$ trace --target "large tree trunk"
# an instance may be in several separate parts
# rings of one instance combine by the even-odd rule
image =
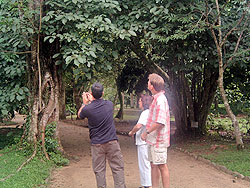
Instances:
[[[52,56],[59,52],[60,45],[58,41],[53,42],[55,43],[44,42],[43,38],[40,36],[43,0],[34,0],[30,2],[29,7],[32,10],[40,10],[40,15],[34,17],[32,21],[37,24],[37,35],[34,35],[31,46],[31,50],[32,52],[30,57],[27,61],[28,66],[29,86],[31,94],[29,100],[31,104],[30,108],[31,114],[31,121],[30,126],[28,132],[28,140],[34,143],[35,146],[41,144],[45,155],[48,160],[49,158],[45,148],[45,132],[47,124],[53,121],[58,125],[59,116],[58,91],[59,87],[58,80],[57,68],[53,60]],[[60,146],[60,140],[59,143]]]

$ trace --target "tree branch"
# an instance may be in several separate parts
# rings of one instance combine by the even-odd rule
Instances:
[[[235,47],[234,52],[233,54],[235,54],[237,52],[239,45],[240,42],[242,37],[243,33],[245,30],[242,30],[239,36]],[[235,55],[232,55],[228,60],[224,66],[224,70],[227,66],[232,60],[235,56]],[[248,21],[248,18],[247,18],[244,24],[243,28],[245,28]],[[249,50],[248,48],[247,50]]]
[[[20,54],[27,54],[35,52],[33,51],[29,51],[21,52],[7,51],[0,51],[2,53],[7,53]]]

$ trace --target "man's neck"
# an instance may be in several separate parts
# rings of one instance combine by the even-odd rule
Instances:
[[[155,95],[160,92],[157,92],[157,91],[153,89],[151,92],[154,96]]]

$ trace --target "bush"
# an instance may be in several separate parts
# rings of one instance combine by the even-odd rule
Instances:
[[[234,128],[232,124],[232,122],[230,118],[219,118],[214,115],[215,114],[210,114],[207,119],[206,126],[207,130],[213,130],[218,132],[219,131],[223,132],[224,131],[228,133],[232,133],[234,132]],[[249,117],[240,117],[242,118],[237,118],[238,120],[241,133],[246,134],[250,129],[250,122],[248,118]]]

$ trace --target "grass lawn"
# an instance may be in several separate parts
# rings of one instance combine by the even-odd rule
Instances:
[[[46,161],[46,162],[42,160],[37,157],[32,160],[26,165],[25,165],[21,171],[17,172],[17,170],[20,166],[21,164],[27,160],[27,156],[21,151],[19,150],[4,148],[6,149],[0,150],[0,180],[4,179],[5,178],[11,174],[15,174],[11,177],[4,181],[0,181],[0,187],[3,188],[30,188],[37,187],[41,185],[46,185],[46,180],[49,176],[50,175],[50,171],[53,167],[54,166],[52,162],[50,161]]]
[[[50,175],[50,171],[56,166],[56,163],[63,162],[67,162],[67,160],[62,159],[60,156],[54,155],[49,162],[43,157],[41,157],[38,152],[35,158],[34,158],[27,164],[18,172],[17,171],[22,164],[27,161],[30,156],[32,155],[32,151],[23,149],[15,144],[19,142],[22,134],[22,129],[12,128],[1,128],[0,131],[0,188],[32,188],[45,187],[47,184],[47,179]]]
[[[224,166],[228,169],[232,171],[238,172],[243,175],[245,176],[249,176],[250,178],[250,148],[249,143],[245,142],[245,149],[241,151],[237,151],[236,145],[234,141],[230,141],[222,140],[221,138],[209,137],[201,137],[203,138],[190,139],[180,142],[171,146],[176,147],[178,147],[188,151],[198,156],[200,156],[213,162],[220,165]]]

